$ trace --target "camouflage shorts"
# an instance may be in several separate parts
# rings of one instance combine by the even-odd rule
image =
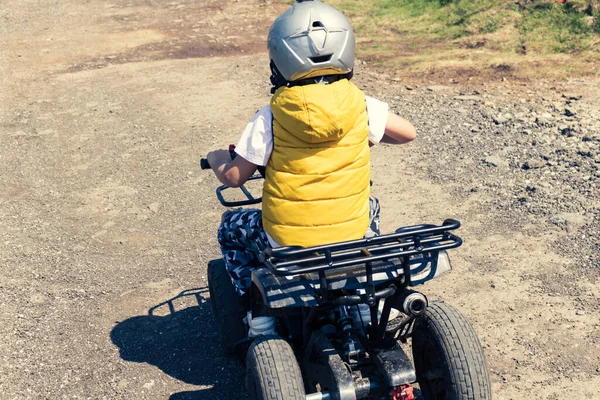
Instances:
[[[224,212],[221,224],[218,230],[218,240],[220,244],[226,267],[239,294],[243,295],[250,286],[251,282],[251,272],[259,263],[258,255],[270,246],[268,239],[262,225],[262,211],[257,209],[241,209]],[[380,207],[378,199],[372,196],[369,200],[370,210],[370,225],[364,237],[380,236]]]

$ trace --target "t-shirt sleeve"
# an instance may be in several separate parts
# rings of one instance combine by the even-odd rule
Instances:
[[[273,145],[272,124],[272,116],[270,106],[268,105],[258,111],[246,126],[236,146],[235,152],[246,160],[258,166],[266,166],[272,151]]]
[[[385,132],[385,128],[387,121],[389,109],[388,103],[379,100],[366,95],[367,108],[369,125],[369,135],[368,135],[370,142],[376,144],[380,142]]]

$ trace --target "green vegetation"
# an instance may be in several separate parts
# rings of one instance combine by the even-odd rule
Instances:
[[[534,4],[527,8],[523,17],[517,25],[520,35],[533,43],[540,43],[544,46],[543,50],[557,53],[587,50],[592,50],[594,46],[594,39],[598,40],[598,24],[596,20],[599,14],[594,10],[593,3],[578,3],[568,2],[563,4],[557,3],[544,3]]]
[[[400,31],[405,34],[414,35],[431,40],[454,40],[504,31],[511,37],[499,38],[508,47],[519,50],[524,45],[540,53],[555,53],[591,50],[598,50],[600,27],[600,3],[592,0],[568,0],[564,3],[548,0],[520,0],[516,2],[507,0],[375,0],[368,1],[352,0],[333,0],[328,2],[349,14],[354,22],[358,21],[357,30],[368,35],[379,35],[382,28],[394,32]]]
[[[545,64],[545,60],[551,59],[566,64],[575,59],[592,64],[600,59],[600,0],[567,0],[563,3],[552,0],[323,0],[346,13],[353,23],[359,40],[359,57],[386,65],[404,67],[418,65],[450,64],[479,69],[481,63],[511,64],[529,62]],[[564,56],[568,56],[569,60],[565,61]]]

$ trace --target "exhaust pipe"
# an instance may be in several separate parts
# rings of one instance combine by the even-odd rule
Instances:
[[[405,314],[415,316],[419,316],[424,314],[428,305],[427,298],[421,293],[414,291],[409,291],[402,301],[402,308]]]

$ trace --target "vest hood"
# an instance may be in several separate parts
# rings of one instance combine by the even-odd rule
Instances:
[[[348,115],[347,110],[352,109],[355,104],[360,93],[346,78],[327,85],[317,84],[279,88],[271,98],[271,110],[275,119],[291,134],[298,139],[307,143],[321,143],[339,140],[345,136],[354,126],[360,114]]]

